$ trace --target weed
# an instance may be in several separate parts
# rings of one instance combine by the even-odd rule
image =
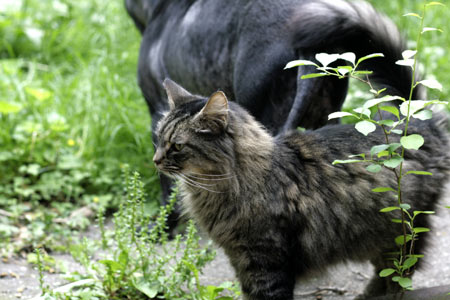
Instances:
[[[238,289],[231,283],[225,283],[219,286],[202,286],[199,277],[201,269],[216,256],[209,243],[201,247],[200,238],[192,221],[188,224],[185,237],[177,235],[173,242],[168,242],[166,228],[167,215],[172,211],[176,198],[176,191],[172,194],[169,204],[161,208],[153,227],[148,228],[149,218],[143,213],[142,206],[143,193],[142,186],[138,173],[129,174],[128,168],[124,167],[126,191],[125,200],[114,217],[115,228],[110,240],[106,240],[107,233],[102,234],[101,244],[107,244],[109,251],[103,254],[103,259],[93,259],[92,254],[92,244],[85,238],[81,244],[71,246],[73,256],[85,269],[86,276],[75,273],[71,274],[72,286],[71,291],[62,293],[57,289],[50,292],[47,287],[43,289],[44,297],[48,299],[82,299],[81,292],[100,299],[200,299],[204,300],[223,299],[232,299],[238,296]],[[42,261],[38,259],[39,269],[43,270]]]

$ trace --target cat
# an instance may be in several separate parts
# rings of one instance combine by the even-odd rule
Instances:
[[[153,160],[159,170],[172,178],[178,179],[183,207],[218,246],[223,248],[231,263],[241,284],[244,299],[253,300],[292,300],[295,280],[325,269],[329,265],[348,260],[364,261],[369,260],[375,265],[375,272],[363,296],[373,296],[397,291],[399,286],[388,278],[379,277],[378,272],[389,265],[383,255],[397,249],[393,239],[402,233],[400,225],[392,222],[391,218],[398,218],[398,212],[382,213],[378,210],[397,204],[394,193],[376,193],[371,190],[377,187],[396,187],[396,179],[389,169],[374,175],[368,172],[363,163],[331,165],[335,159],[345,159],[352,154],[367,153],[373,145],[385,143],[384,134],[378,130],[366,137],[356,131],[353,125],[329,125],[317,130],[301,132],[296,130],[273,136],[240,105],[229,101],[223,92],[215,92],[208,98],[194,95],[167,78],[163,83],[167,91],[169,110],[159,122],[156,132],[159,142]],[[425,138],[425,144],[417,151],[405,151],[404,170],[423,170],[432,172],[433,176],[406,175],[402,183],[403,199],[415,210],[427,211],[434,210],[449,177],[450,167],[449,138],[442,125],[446,119],[441,117],[440,121],[419,121],[411,118],[408,134],[419,133]],[[427,237],[425,233],[416,243],[416,253],[423,253]],[[427,216],[419,215],[414,224],[418,227],[429,227]]]
[[[388,94],[409,97],[412,74],[410,69],[395,64],[405,49],[404,40],[394,24],[386,17],[378,12],[369,4],[363,1],[321,0],[279,0],[275,1],[235,0],[125,0],[127,10],[142,34],[142,39],[138,64],[138,82],[151,114],[153,143],[158,143],[155,128],[167,107],[162,81],[168,76],[195,94],[210,95],[219,85],[230,98],[244,107],[273,134],[291,130],[300,126],[306,128],[319,128],[326,124],[328,114],[340,110],[347,92],[348,81],[330,77],[301,80],[302,75],[315,72],[312,66],[283,70],[287,62],[298,59],[314,60],[315,54],[322,52],[333,53],[354,52],[358,58],[373,53],[383,53],[385,57],[364,61],[359,67],[374,71],[369,77],[373,83],[386,88]],[[170,195],[170,180],[162,174],[161,179],[163,204]],[[423,88],[419,84],[412,99],[422,99]],[[171,229],[176,223],[177,214],[170,217]]]

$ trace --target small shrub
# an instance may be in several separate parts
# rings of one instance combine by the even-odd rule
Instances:
[[[114,216],[114,230],[110,232],[105,231],[101,213],[98,220],[101,231],[101,240],[95,248],[89,240],[84,239],[82,243],[71,246],[71,255],[85,268],[85,274],[73,273],[68,277],[72,281],[69,292],[62,287],[51,291],[47,286],[43,290],[43,298],[48,299],[85,299],[86,295],[95,299],[154,299],[231,300],[237,298],[239,294],[238,288],[232,283],[226,282],[219,286],[204,286],[200,284],[199,275],[203,267],[214,258],[215,254],[209,243],[204,246],[200,245],[200,238],[192,221],[188,223],[185,236],[177,235],[173,241],[168,242],[167,226],[166,222],[168,214],[172,211],[176,198],[176,191],[173,192],[169,204],[160,208],[160,212],[151,228],[147,227],[151,220],[145,213],[143,206],[143,185],[137,173],[130,175],[126,166],[124,172],[125,196],[119,210]],[[102,259],[93,258],[93,249],[101,247],[107,250]],[[39,266],[40,274],[44,267]],[[41,287],[46,286],[41,281]],[[37,260],[41,265],[43,261]]]

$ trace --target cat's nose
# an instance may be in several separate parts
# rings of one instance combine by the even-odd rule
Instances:
[[[156,166],[160,165],[162,163],[163,159],[163,152],[158,148],[155,153],[153,157],[153,161]]]

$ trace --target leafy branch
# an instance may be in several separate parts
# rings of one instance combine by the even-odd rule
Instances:
[[[445,6],[439,2],[424,3],[422,14],[409,13],[404,16],[417,17],[420,21],[420,29],[417,39],[416,50],[407,50],[402,53],[402,59],[395,63],[402,66],[410,67],[412,71],[411,85],[408,99],[398,96],[380,96],[386,89],[375,90],[369,79],[372,71],[360,70],[360,65],[363,61],[385,56],[381,53],[375,53],[359,58],[356,62],[356,55],[352,53],[334,54],[320,53],[315,56],[318,63],[306,60],[298,60],[289,62],[285,68],[290,68],[302,66],[313,66],[320,72],[303,75],[302,79],[332,76],[340,78],[353,78],[367,85],[374,98],[366,101],[361,107],[356,108],[351,112],[343,111],[331,113],[327,119],[350,117],[358,120],[355,125],[355,129],[366,136],[376,130],[377,126],[381,127],[386,143],[373,146],[368,153],[353,154],[344,160],[335,160],[333,164],[363,163],[368,164],[366,171],[376,174],[385,168],[393,172],[398,188],[386,187],[377,187],[371,191],[379,193],[395,193],[397,200],[397,205],[381,209],[380,212],[385,213],[400,210],[400,219],[392,219],[392,222],[402,224],[402,234],[395,238],[395,242],[399,249],[399,257],[393,259],[394,268],[387,268],[381,271],[379,275],[383,277],[391,276],[392,280],[405,289],[412,289],[411,275],[416,264],[423,255],[414,254],[414,244],[420,233],[429,232],[428,228],[414,227],[414,222],[417,216],[423,214],[432,214],[432,211],[416,211],[410,212],[411,206],[403,201],[402,194],[402,181],[405,176],[412,175],[431,176],[433,173],[422,170],[412,170],[404,171],[405,150],[419,150],[424,145],[424,138],[418,134],[408,134],[408,128],[411,118],[422,120],[431,119],[433,114],[428,106],[439,104],[449,104],[445,101],[435,100],[413,100],[413,91],[420,84],[431,89],[442,90],[442,85],[435,80],[431,79],[416,81],[418,54],[421,49],[421,39],[423,34],[432,31],[443,32],[437,28],[425,27],[424,22],[426,10],[429,6]],[[391,142],[391,134],[400,135],[399,142]],[[387,112],[393,119],[384,119],[382,112]],[[342,62],[346,64],[331,68],[330,64]],[[399,107],[392,105],[385,105],[391,103],[400,103]],[[404,125],[403,131],[399,125]],[[377,119],[371,117],[377,115]]]

